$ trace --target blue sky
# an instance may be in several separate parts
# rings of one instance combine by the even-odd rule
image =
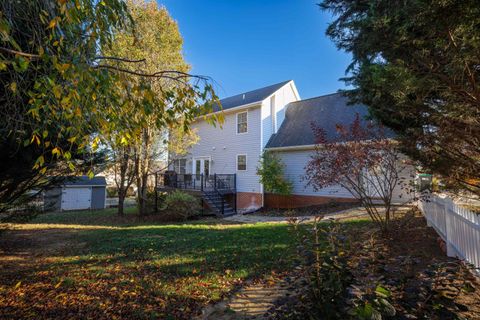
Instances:
[[[322,12],[316,4],[320,0],[246,0],[238,1],[216,0],[158,0],[159,4],[164,5],[178,24],[184,39],[184,50],[187,60],[192,66],[192,73],[211,76],[217,83],[217,93],[221,98],[291,79],[295,81],[302,99],[335,92],[346,86],[338,79],[344,76],[346,68],[350,61],[350,56],[337,50],[334,45],[325,35],[325,29],[332,18],[329,13]]]

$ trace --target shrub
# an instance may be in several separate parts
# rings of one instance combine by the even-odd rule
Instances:
[[[347,252],[349,248],[348,242],[343,229],[341,225],[332,221],[330,224],[320,223],[321,217],[318,217],[314,220],[313,227],[308,226],[304,227],[299,225],[297,218],[290,221],[295,231],[298,243],[298,256],[301,267],[302,276],[306,282],[306,291],[307,300],[305,308],[307,318],[312,319],[341,319],[346,309],[346,303],[347,289],[351,284],[353,278],[348,265]]]
[[[276,193],[284,195],[290,195],[293,187],[291,181],[287,180],[284,176],[284,165],[279,157],[275,153],[264,151],[262,155],[259,163],[259,167],[257,167],[257,173],[260,177],[260,181],[263,185],[266,192]]]
[[[14,209],[6,213],[0,214],[0,223],[26,223],[32,220],[36,217],[43,212],[42,206],[34,203],[28,203]]]
[[[370,290],[365,293],[361,299],[363,300],[354,304],[359,304],[353,309],[353,314],[360,320],[380,320],[386,317],[392,317],[396,315],[396,311],[388,299],[391,297],[391,292],[385,288],[379,285],[377,285],[374,290]]]
[[[187,219],[200,214],[201,207],[198,199],[191,195],[180,191],[174,191],[166,196],[163,205],[161,209],[163,214],[172,220],[187,220]]]
[[[115,186],[111,186],[113,187],[107,187],[106,192],[107,190],[107,196],[112,198],[117,197],[118,197],[118,188]],[[130,186],[127,190],[126,195],[128,197],[135,197],[136,195],[135,189],[134,188]]]
[[[107,197],[111,198],[119,196],[118,195],[118,189],[115,187],[108,187],[106,188],[107,196]]]

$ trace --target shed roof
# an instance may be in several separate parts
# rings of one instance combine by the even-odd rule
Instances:
[[[78,176],[74,177],[67,177],[65,181],[61,185],[68,186],[105,186],[107,185],[105,177],[101,176],[97,176],[90,179],[88,176]]]
[[[223,110],[225,110],[237,107],[262,101],[268,97],[283,86],[292,80],[288,80],[272,85],[254,90],[246,92],[229,97],[220,100],[221,105]],[[215,112],[220,111],[220,107],[218,105],[214,105],[213,110]]]
[[[362,120],[368,115],[368,108],[361,104],[349,105],[347,97],[342,93],[335,93],[309,99],[293,102],[287,105],[286,110],[285,118],[277,133],[272,136],[267,144],[267,148],[306,146],[314,145],[316,141],[312,127],[313,122],[317,126],[325,130],[327,140],[337,139],[338,135],[336,125],[339,124],[348,126],[354,122],[357,112]],[[387,135],[392,135],[390,131]]]

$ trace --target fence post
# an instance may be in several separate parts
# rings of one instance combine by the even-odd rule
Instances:
[[[446,224],[445,231],[445,238],[447,252],[447,256],[452,257],[456,257],[457,255],[455,248],[452,244],[451,240],[452,238],[452,232],[451,228],[453,221],[454,218],[452,217],[453,211],[453,202],[450,198],[446,197],[443,201],[444,205],[445,223]]]
[[[155,173],[155,213],[158,213],[158,173]]]
[[[435,202],[435,198],[430,195],[424,199],[422,199],[420,198],[419,202],[419,206],[425,217],[427,222],[427,226],[432,227],[433,225],[431,221],[431,215],[428,208],[429,208],[429,203],[430,201],[430,205],[434,200]]]
[[[203,193],[203,189],[204,179],[203,174],[199,175],[201,176],[201,190]]]

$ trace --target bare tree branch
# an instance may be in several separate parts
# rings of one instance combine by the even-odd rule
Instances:
[[[123,62],[130,63],[137,63],[146,62],[146,59],[130,59],[118,57],[108,56],[98,56],[93,59],[95,60],[111,60]]]
[[[4,47],[0,47],[0,51],[4,51],[3,52],[15,55],[18,55],[30,58],[30,59],[35,60],[40,58],[40,55],[36,54],[27,53],[20,51],[15,50],[6,48]]]

